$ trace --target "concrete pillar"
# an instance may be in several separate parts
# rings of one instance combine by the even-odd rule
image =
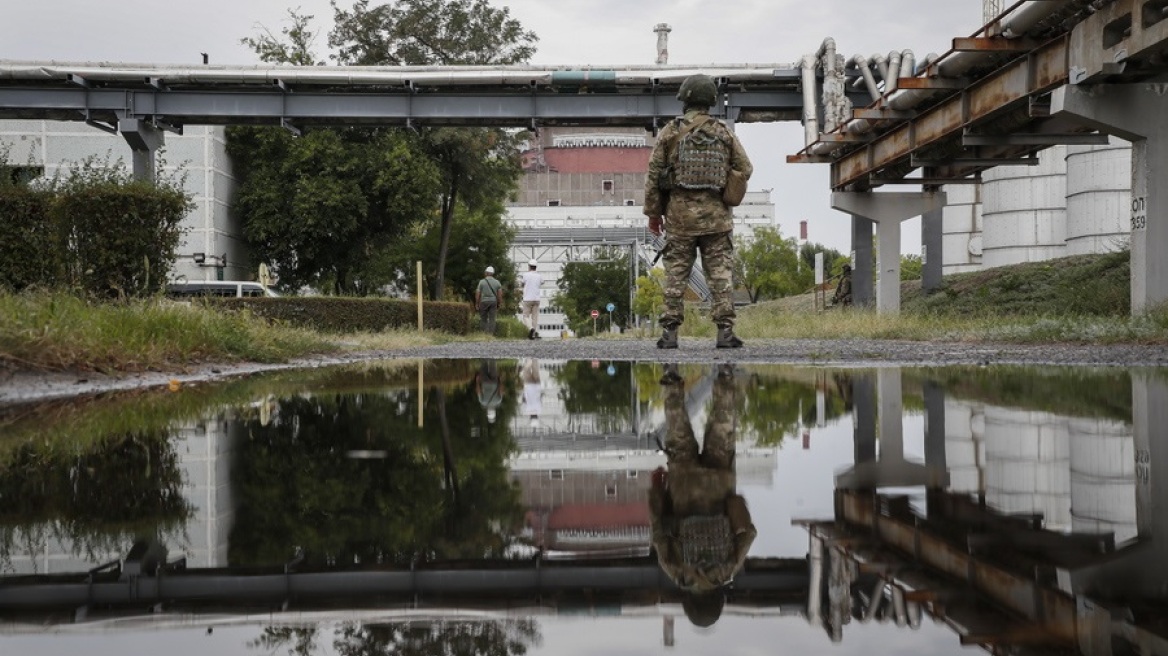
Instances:
[[[856,441],[856,462],[854,466],[836,476],[835,485],[837,489],[865,490],[886,487],[925,486],[929,488],[944,487],[948,482],[948,476],[943,467],[905,461],[903,445],[903,399],[900,368],[888,367],[877,370],[874,382],[870,377],[856,377],[853,394],[856,422],[854,437]],[[879,442],[878,458],[873,460],[874,443],[878,436]],[[876,399],[874,404],[871,397],[874,386]]]
[[[876,387],[875,380],[869,375],[859,375],[852,378],[853,410],[855,416],[854,429],[854,463],[858,465],[862,463],[874,462],[876,458]]]
[[[931,468],[943,470],[947,469],[946,448],[945,389],[935,381],[926,381],[923,386],[923,397],[925,408],[925,439],[924,443],[926,464]]]
[[[921,226],[922,242],[922,288],[927,294],[940,288],[942,282],[943,256],[943,207],[923,213]]]
[[[862,216],[877,223],[878,258],[877,263],[878,274],[876,307],[879,313],[898,313],[900,308],[900,222],[944,207],[946,195],[943,191],[921,192],[833,192],[832,197],[832,208]]]
[[[853,263],[852,281],[853,297],[853,305],[857,307],[872,307],[875,303],[873,272],[874,268],[873,249],[873,236],[874,222],[864,217],[852,214],[852,237]]]
[[[1168,83],[1132,83],[1115,85],[1065,86],[1052,93],[1052,114],[1061,118],[1069,118],[1085,125],[1132,142],[1131,245],[1131,306],[1134,315],[1168,301],[1168,260],[1161,255],[1168,251],[1168,190],[1162,182],[1168,178],[1168,126],[1163,117],[1168,114]]]
[[[136,180],[155,181],[155,152],[165,143],[164,135],[162,131],[140,119],[132,118],[120,118],[118,122],[118,131],[126,139],[132,150],[133,175]]]

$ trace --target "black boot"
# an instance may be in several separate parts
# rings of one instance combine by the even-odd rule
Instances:
[[[679,383],[683,381],[683,379],[678,370],[678,365],[675,363],[669,363],[664,365],[663,374],[659,381],[663,385],[670,385]]]
[[[532,340],[536,339],[536,331],[534,328],[529,330],[528,339]]]
[[[662,349],[678,349],[678,331],[677,327],[667,328],[669,327],[663,329],[662,335],[657,342],[657,348]]]
[[[727,326],[718,328],[716,344],[716,348],[739,348],[745,345],[743,341],[733,334],[733,327]]]

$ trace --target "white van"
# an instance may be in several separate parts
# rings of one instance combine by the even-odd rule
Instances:
[[[211,297],[277,297],[276,293],[257,282],[247,281],[177,281],[166,284],[166,296],[173,298]]]

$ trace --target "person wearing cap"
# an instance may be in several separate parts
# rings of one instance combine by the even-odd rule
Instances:
[[[522,314],[529,327],[528,339],[538,339],[540,291],[543,277],[537,272],[538,262],[533,259],[528,262],[528,271],[522,275],[523,287]]]
[[[484,278],[479,283],[475,293],[475,304],[480,316],[482,329],[487,333],[494,336],[497,312],[502,303],[502,284],[494,276],[495,270],[493,266],[488,266],[485,270]]]

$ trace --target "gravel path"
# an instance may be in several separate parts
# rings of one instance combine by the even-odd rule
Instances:
[[[165,385],[174,380],[184,383],[207,381],[266,371],[303,367],[316,367],[387,358],[488,358],[511,359],[529,357],[556,360],[601,360],[712,363],[723,361],[826,366],[1046,365],[1083,366],[1168,367],[1168,345],[1035,345],[867,340],[751,340],[741,349],[715,350],[712,339],[682,339],[679,349],[670,351],[656,350],[654,338],[639,339],[595,339],[465,342],[405,350],[351,353],[337,356],[317,357],[276,365],[243,364],[197,366],[182,372],[152,372],[115,377],[96,374],[0,372],[0,405]]]

